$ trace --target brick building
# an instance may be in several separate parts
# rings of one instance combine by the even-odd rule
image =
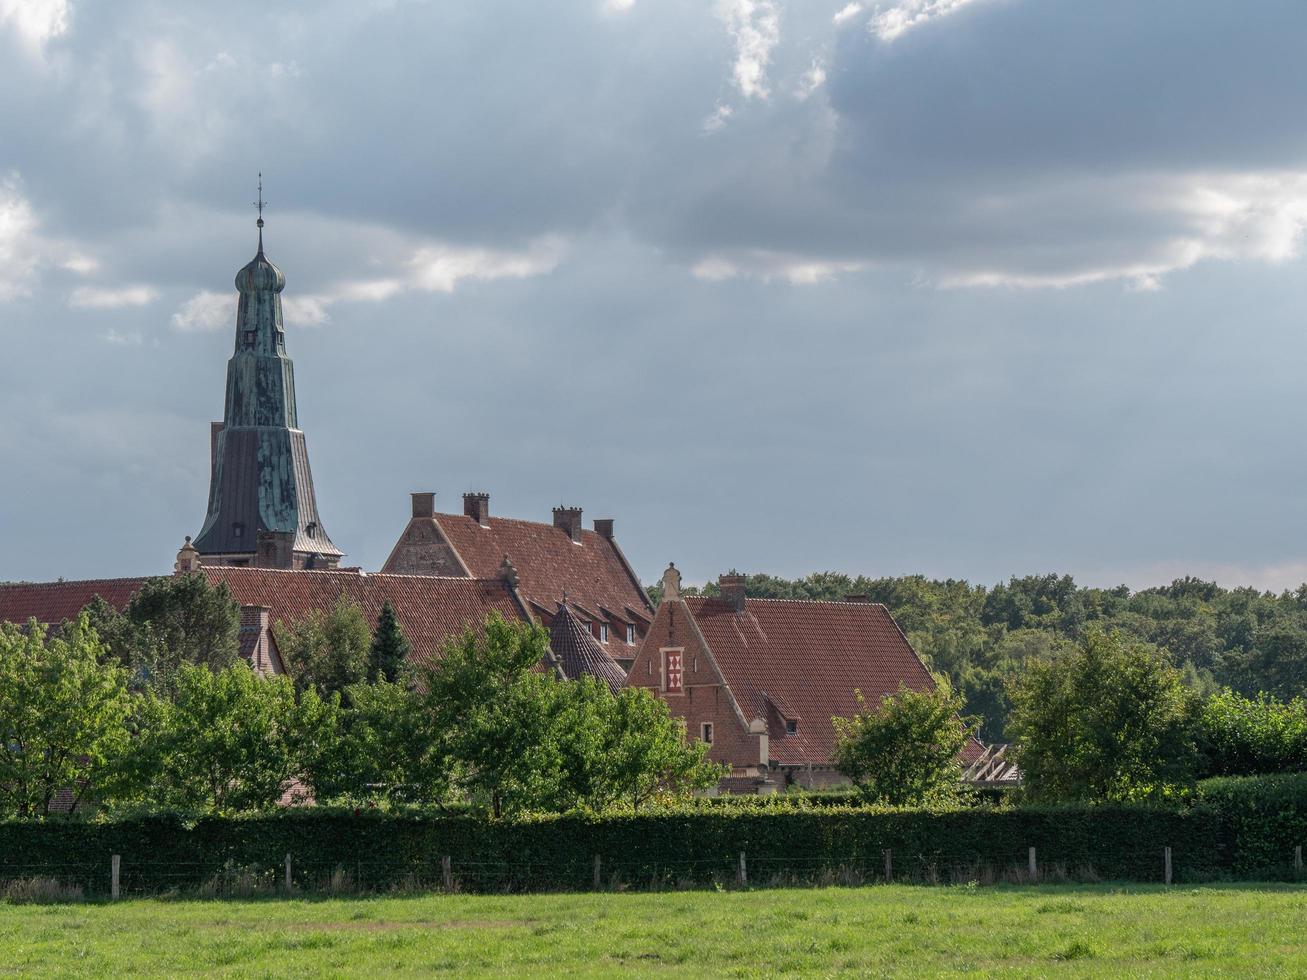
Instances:
[[[580,507],[555,507],[551,524],[491,516],[489,493],[464,493],[462,514],[437,512],[435,492],[412,493],[412,515],[381,570],[393,574],[493,577],[510,573],[533,618],[549,627],[562,602],[612,659],[624,668],[632,662],[655,612],[635,573],[616,542],[613,519],[596,519],[592,529],[584,529]]]
[[[846,782],[829,764],[836,739],[831,716],[851,716],[857,709],[856,690],[872,703],[904,684],[915,690],[929,690],[935,682],[883,604],[861,601],[828,602],[745,598],[743,575],[723,575],[719,580],[721,598],[681,595],[679,574],[672,565],[663,577],[664,597],[626,681],[655,690],[667,701],[673,714],[686,720],[687,736],[710,743],[709,758],[732,766],[725,789],[770,792],[794,784],[814,788]],[[980,756],[981,745],[972,742],[963,753],[964,763]]]

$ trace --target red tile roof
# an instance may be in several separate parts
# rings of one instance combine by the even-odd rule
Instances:
[[[569,680],[578,679],[581,674],[588,674],[606,682],[615,693],[625,682],[626,674],[590,632],[566,606],[560,606],[550,626],[550,648],[558,659],[564,675]]]
[[[478,627],[490,612],[499,612],[505,619],[522,621],[524,617],[505,583],[499,579],[457,578],[413,575],[365,574],[349,571],[313,571],[226,567],[203,568],[210,581],[225,582],[238,603],[269,608],[272,624],[300,619],[313,610],[330,610],[342,594],[360,605],[371,626],[375,625],[384,601],[389,600],[412,649],[411,661],[426,664],[438,657],[446,641],[469,626]]]
[[[648,623],[654,613],[641,586],[613,541],[592,530],[581,530],[580,541],[574,544],[568,532],[551,524],[490,516],[486,527],[466,515],[437,513],[436,518],[440,529],[474,578],[497,578],[505,555],[509,556],[517,571],[519,592],[524,598],[552,611],[565,596],[576,605],[597,614],[604,610],[621,622]],[[612,656],[633,658],[639,645],[627,646],[622,629],[610,640]]]
[[[831,716],[851,716],[857,709],[855,689],[873,706],[884,695],[898,691],[901,682],[918,691],[934,686],[930,675],[885,607],[877,603],[747,599],[742,613],[721,599],[687,596],[685,600],[746,720],[761,717],[770,723],[770,756],[782,764],[827,764],[836,743]],[[797,720],[797,734],[785,735],[784,720]],[[981,750],[977,742],[963,752],[964,761]]]
[[[149,578],[148,577],[33,583],[0,584],[0,622],[9,622],[24,625],[32,618],[45,625],[56,625],[73,618],[97,595],[120,611],[124,609],[131,598]]]

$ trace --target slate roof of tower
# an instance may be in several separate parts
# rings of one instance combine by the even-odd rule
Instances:
[[[783,764],[823,764],[829,761],[836,741],[831,716],[851,716],[858,708],[854,692],[859,689],[870,706],[876,704],[883,695],[897,692],[901,683],[919,692],[933,687],[933,679],[885,607],[879,603],[764,599],[747,598],[743,613],[719,598],[684,596],[685,601],[733,695],[748,719],[760,717],[768,721],[770,757]],[[967,762],[982,750],[974,739],[962,753]],[[798,721],[796,735],[785,735],[785,720]]]
[[[606,682],[614,693],[623,686],[626,674],[591,633],[565,605],[560,605],[549,628],[550,636],[550,648],[558,659],[564,675],[569,680],[576,680],[583,674],[588,674]]]

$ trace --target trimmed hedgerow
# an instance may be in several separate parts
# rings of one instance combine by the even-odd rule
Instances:
[[[773,881],[874,880],[884,877],[884,850],[891,850],[896,880],[957,881],[1020,878],[1027,866],[1028,848],[1035,847],[1041,873],[1158,882],[1163,874],[1163,848],[1171,847],[1174,880],[1294,876],[1293,847],[1307,842],[1307,774],[1209,780],[1200,785],[1195,803],[1185,808],[1104,805],[956,809],[945,811],[875,809],[823,800],[817,805],[759,800],[709,804],[699,800],[675,810],[623,815],[562,815],[503,820],[430,812],[307,808],[257,815],[193,820],[165,814],[98,822],[57,820],[0,823],[0,882],[46,876],[102,895],[109,887],[110,854],[122,855],[122,888],[130,894],[202,887],[233,879],[254,890],[280,888],[288,852],[296,888],[422,888],[442,885],[442,857],[449,856],[456,886],[470,891],[592,888],[597,855],[603,884],[638,887],[734,881],[744,851],[751,884]]]

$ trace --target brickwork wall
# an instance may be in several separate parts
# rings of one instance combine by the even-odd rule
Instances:
[[[441,534],[434,519],[414,519],[410,523],[382,571],[388,573],[463,577],[465,573],[453,551]]]
[[[717,762],[729,763],[737,774],[756,768],[759,762],[758,738],[748,734],[747,727],[741,724],[729,694],[715,671],[710,655],[700,643],[684,606],[679,602],[664,602],[659,608],[627,677],[627,685],[650,688],[667,702],[673,715],[685,719],[688,737],[699,740],[704,722],[713,724],[713,741],[708,757]],[[683,694],[663,692],[663,649],[683,648]]]

